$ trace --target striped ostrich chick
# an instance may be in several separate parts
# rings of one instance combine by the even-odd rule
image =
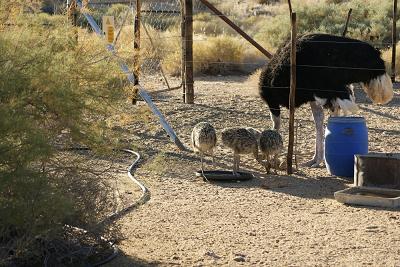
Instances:
[[[214,128],[210,123],[206,122],[201,122],[196,124],[192,131],[191,137],[191,141],[194,153],[199,153],[201,161],[201,170],[204,171],[203,164],[203,155],[207,153],[211,155],[214,163],[214,149],[216,145],[217,141],[216,132]]]
[[[247,130],[255,136],[257,140],[259,146],[259,142],[261,135],[261,131],[259,131],[259,130],[252,127],[246,127],[246,131]]]
[[[258,144],[256,136],[250,131],[245,128],[227,128],[222,131],[222,143],[226,146],[233,150],[234,155],[233,160],[233,175],[237,175],[239,170],[240,154],[253,154],[254,158],[258,161],[259,160],[258,151]]]
[[[276,171],[277,167],[278,169],[278,157],[281,152],[283,149],[283,141],[282,137],[278,131],[276,130],[264,130],[260,135],[260,139],[259,144],[260,148],[261,158],[265,160],[264,164],[263,164],[266,169],[267,173],[270,173],[270,169],[272,165]]]

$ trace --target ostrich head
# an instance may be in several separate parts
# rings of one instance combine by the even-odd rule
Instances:
[[[363,87],[364,90],[372,101],[376,104],[385,104],[389,102],[393,97],[393,86],[390,78],[388,74],[384,72],[384,74],[372,79],[367,83],[362,83]]]

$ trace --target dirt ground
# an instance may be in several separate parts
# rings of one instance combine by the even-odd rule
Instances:
[[[400,266],[400,214],[398,210],[357,206],[348,206],[337,202],[333,196],[334,192],[352,186],[352,181],[329,175],[325,167],[317,168],[300,168],[293,176],[287,176],[283,171],[278,175],[266,175],[262,167],[249,156],[242,157],[241,168],[254,174],[256,178],[250,181],[230,183],[207,183],[193,174],[200,168],[200,159],[191,153],[179,151],[169,139],[156,119],[152,117],[148,123],[137,122],[119,127],[127,146],[134,147],[144,157],[135,175],[150,189],[151,199],[119,220],[125,239],[119,244],[122,254],[106,266],[308,266]],[[258,96],[255,83],[244,76],[223,77],[201,77],[196,79],[195,85],[196,97],[194,105],[182,104],[182,89],[161,93],[152,93],[156,103],[185,145],[189,146],[191,130],[197,122],[210,121],[219,132],[225,127],[240,126],[250,126],[262,129],[271,127],[268,110]],[[366,117],[369,130],[370,151],[398,152],[400,148],[400,130],[399,117],[400,95],[398,90],[390,104],[383,106],[372,105],[361,90],[356,92],[361,115]],[[299,124],[297,150],[299,163],[312,157],[315,136],[310,109],[306,106],[296,110],[296,119]],[[140,196],[140,189],[128,181],[127,177],[121,173],[119,185],[124,199],[134,199]],[[231,169],[232,153],[219,143],[216,150],[217,169]],[[141,81],[152,92],[162,89],[159,78]],[[126,105],[126,110],[135,116],[146,107],[143,101],[136,106]],[[282,127],[286,147],[288,122],[285,118]],[[213,169],[211,160],[207,158],[207,169]],[[282,117],[289,117],[285,109]],[[179,83],[175,79],[171,83]]]

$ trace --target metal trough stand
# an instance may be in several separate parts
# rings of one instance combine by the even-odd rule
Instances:
[[[354,186],[375,187],[393,189],[400,189],[400,153],[369,153],[365,155],[355,155],[354,172]]]
[[[352,187],[334,193],[335,199],[339,202],[347,204],[360,205],[380,207],[391,208],[396,208],[400,207],[400,190],[382,188],[370,187]]]
[[[354,172],[354,187],[348,188],[334,193],[334,196],[337,201],[342,203],[360,205],[380,207],[391,208],[400,208],[400,153],[369,153],[365,155],[355,155]]]

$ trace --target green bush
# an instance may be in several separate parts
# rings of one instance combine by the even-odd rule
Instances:
[[[326,3],[329,4],[339,4],[351,1],[349,0],[326,0]]]
[[[194,57],[194,72],[197,74],[203,73],[208,74],[228,74],[235,71],[241,71],[241,64],[243,61],[244,51],[244,47],[241,39],[225,35],[214,37],[206,37],[208,41],[202,41],[194,43],[193,49]]]
[[[119,28],[124,22],[125,19],[125,23],[129,23],[130,24],[133,20],[132,12],[130,11],[130,7],[126,5],[120,4],[115,4],[108,8],[105,15],[108,16],[114,16],[116,28],[117,27]]]
[[[200,13],[195,15],[193,19],[193,30],[194,34],[201,34],[211,36],[231,34],[235,33],[235,31],[223,21],[218,17],[213,14],[204,12],[205,13]]]
[[[392,73],[392,68],[391,64],[392,60],[392,48],[385,50],[382,53],[382,58],[384,59],[387,71],[390,73]],[[396,76],[399,76],[400,72],[400,44],[397,44],[396,49],[395,68],[396,66]]]
[[[280,0],[255,0],[256,3],[261,4],[268,5],[275,4],[280,2]]]
[[[347,36],[363,40],[374,43],[378,46],[382,47],[382,45],[390,41],[391,35],[391,5],[390,1],[385,1],[371,0],[367,1],[363,0],[355,0],[351,1],[328,1],[329,3],[321,1],[311,1],[307,3],[296,3],[293,7],[297,14],[298,30],[298,34],[318,32],[341,35],[343,30],[348,11],[351,7],[353,10],[350,22],[348,26],[348,32]],[[251,30],[254,34],[257,40],[269,47],[276,47],[286,39],[290,33],[290,27],[289,16],[286,8],[275,9],[276,13],[271,17],[255,23]]]
[[[0,36],[0,218],[0,265],[5,264],[2,260],[9,260],[14,257],[32,259],[28,264],[32,266],[44,259],[40,245],[34,240],[49,240],[62,237],[64,225],[85,226],[96,223],[105,213],[109,207],[109,189],[104,178],[94,175],[96,166],[90,166],[83,160],[68,153],[59,151],[57,147],[68,147],[77,144],[90,147],[102,154],[110,152],[115,143],[106,124],[107,119],[113,112],[113,105],[122,99],[123,84],[117,74],[117,67],[104,60],[104,45],[86,33],[84,42],[77,42],[75,34],[64,18],[44,15],[25,15],[14,19],[14,23],[20,26],[2,30]]]

